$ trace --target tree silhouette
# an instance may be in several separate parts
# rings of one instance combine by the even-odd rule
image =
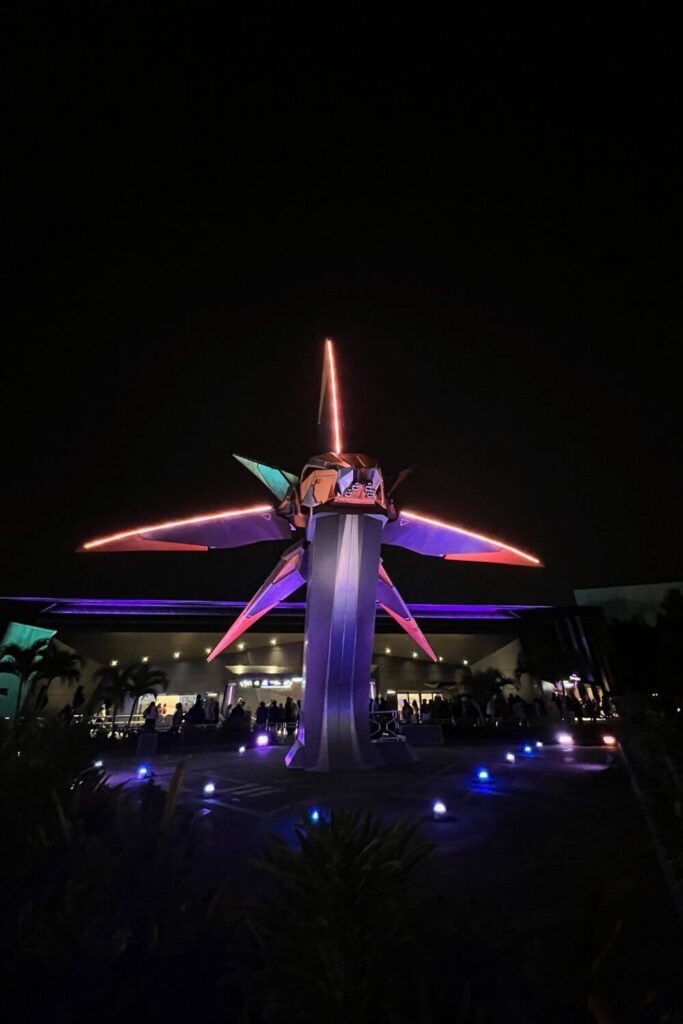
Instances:
[[[125,666],[102,666],[95,674],[97,687],[91,703],[99,700],[112,705],[112,736],[115,732],[116,714],[127,698],[132,698],[133,704],[126,728],[128,730],[139,699],[146,693],[156,694],[159,690],[166,690],[168,683],[167,675],[161,669],[151,668],[147,663],[132,663]]]
[[[660,684],[668,688],[680,689],[682,680],[683,646],[683,595],[679,589],[671,588],[662,601],[657,619],[658,646],[657,673]]]
[[[78,682],[81,676],[82,657],[75,652],[58,647],[54,640],[49,640],[41,658],[37,664],[32,684],[35,689],[39,681],[45,680],[46,684],[41,696],[41,708],[47,703],[49,688],[54,679],[62,679],[72,684]],[[39,711],[37,693],[34,704],[34,710]]]
[[[131,710],[125,731],[128,731],[140,698],[150,693],[156,696],[159,691],[165,691],[168,686],[168,679],[166,673],[161,669],[151,667],[146,663],[141,663],[131,674],[131,680],[132,684],[127,695],[133,699]]]
[[[14,722],[17,722],[22,703],[22,695],[24,687],[39,670],[49,644],[49,640],[46,638],[35,641],[30,647],[24,647],[18,644],[5,644],[0,651],[0,671],[15,675],[18,681],[17,699],[14,717]]]

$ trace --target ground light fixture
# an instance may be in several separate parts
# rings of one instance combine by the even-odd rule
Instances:
[[[238,747],[238,754],[243,755],[246,751],[246,746],[242,745]]]
[[[534,749],[531,744],[524,744],[522,750],[525,755],[529,755],[533,754],[533,749]]]
[[[100,769],[104,767],[104,762],[99,759],[93,762],[93,768]]]
[[[483,783],[487,783],[491,781],[490,773],[487,768],[482,767],[477,770],[476,775],[477,781]]]
[[[309,819],[312,824],[317,825],[321,820],[321,811],[317,808],[312,808],[309,814]]]
[[[559,732],[556,737],[557,743],[563,746],[567,746],[569,747],[574,745],[574,737],[570,734],[566,732]]]
[[[256,737],[255,742],[256,746],[262,748],[268,745],[269,741],[268,735],[265,733],[259,733]]]
[[[514,764],[516,760],[515,754],[511,752],[507,752],[505,756],[505,760],[509,763]]]
[[[543,749],[544,746],[543,742],[540,741],[536,741],[535,746],[538,749]]]
[[[142,780],[152,778],[153,772],[150,766],[145,764],[142,764],[138,766],[136,774],[138,779]]]
[[[447,812],[447,808],[445,804],[442,800],[436,799],[432,806],[432,815],[435,820],[443,820]]]
[[[617,745],[617,739],[614,735],[608,734],[602,735],[602,741],[605,746],[613,747]]]
[[[210,796],[214,794],[216,788],[214,782],[207,782],[203,788],[203,792],[205,796]]]

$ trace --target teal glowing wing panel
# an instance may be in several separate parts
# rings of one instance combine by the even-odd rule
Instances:
[[[284,471],[235,454],[234,457],[259,479],[280,501],[284,499],[290,487],[298,483],[298,477]]]

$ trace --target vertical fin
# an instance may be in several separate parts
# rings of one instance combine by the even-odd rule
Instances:
[[[322,422],[326,394],[328,397],[331,439],[330,447],[332,451],[338,454],[343,451],[341,432],[341,405],[336,364],[332,339],[327,338],[325,344],[323,367],[318,415],[318,425]]]

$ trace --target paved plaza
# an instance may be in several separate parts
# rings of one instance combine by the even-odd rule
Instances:
[[[289,771],[283,766],[286,747],[186,755],[182,803],[207,822],[215,841],[207,844],[198,870],[217,881],[228,875],[237,887],[253,882],[253,863],[268,833],[294,839],[295,824],[315,807],[324,815],[337,808],[363,808],[387,820],[408,816],[420,822],[420,830],[436,844],[432,873],[440,885],[463,898],[479,900],[511,923],[522,938],[534,943],[569,985],[586,952],[595,942],[594,927],[615,934],[611,948],[615,988],[623,988],[624,1020],[648,1020],[644,1009],[634,1010],[628,977],[632,975],[635,993],[645,977],[654,992],[677,986],[682,940],[640,810],[634,800],[620,752],[595,745],[565,749],[549,744],[525,757],[519,745],[490,744],[422,749],[417,764],[368,772],[335,776]],[[138,762],[129,760],[107,765],[112,781],[135,787],[147,784],[134,777]],[[168,785],[180,758],[168,754],[152,761],[155,782]],[[446,820],[434,821],[431,807],[437,798],[446,803]],[[487,767],[492,781],[478,782],[477,769]],[[207,782],[216,786],[211,796],[203,792]],[[505,760],[507,752],[515,752],[514,765]],[[609,976],[609,958],[603,968]]]

